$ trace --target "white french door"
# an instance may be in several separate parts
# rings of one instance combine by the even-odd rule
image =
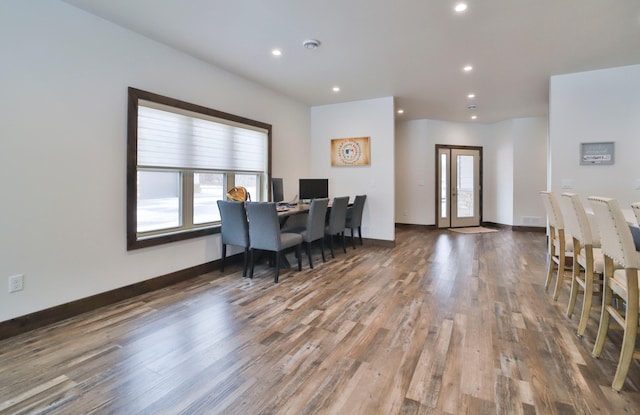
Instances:
[[[479,226],[481,218],[481,174],[482,170],[481,161],[482,147],[468,147],[436,146],[437,152],[437,224],[438,228]]]

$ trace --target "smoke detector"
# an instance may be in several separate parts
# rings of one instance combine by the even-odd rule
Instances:
[[[316,49],[320,46],[321,42],[319,40],[313,39],[308,39],[303,42],[303,46],[307,49]]]
[[[469,104],[467,108],[470,110],[474,110],[478,107],[474,104]]]

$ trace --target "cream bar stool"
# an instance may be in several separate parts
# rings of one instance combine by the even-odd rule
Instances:
[[[541,191],[540,193],[544,204],[548,219],[549,227],[549,242],[548,247],[549,259],[547,276],[545,284],[545,290],[549,287],[554,271],[557,273],[556,285],[554,290],[553,299],[557,300],[562,285],[566,259],[573,257],[573,241],[571,236],[566,234],[561,210],[553,192]]]
[[[611,316],[624,330],[623,340],[619,360],[612,384],[612,388],[617,391],[621,389],[628,373],[632,358],[640,359],[640,351],[636,351],[635,346],[638,329],[638,315],[640,304],[639,300],[638,281],[640,262],[640,254],[635,249],[630,229],[616,200],[607,198],[589,197],[589,201],[593,208],[600,232],[602,250],[605,262],[604,269],[603,303],[599,328],[593,351],[593,356],[597,357],[601,354],[609,327]],[[619,301],[613,302],[613,295],[619,296],[626,304],[626,308]],[[614,269],[614,264],[618,265],[623,269]]]
[[[572,193],[562,193],[562,200],[566,222],[566,227],[573,239],[573,257],[571,290],[567,313],[570,318],[575,308],[576,299],[581,288],[584,294],[581,314],[577,332],[578,336],[583,336],[592,306],[592,301],[595,287],[601,292],[602,276],[604,269],[604,258],[600,246],[599,235],[596,239],[585,210],[579,195]]]

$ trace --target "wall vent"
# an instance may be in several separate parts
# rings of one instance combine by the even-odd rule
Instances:
[[[522,215],[521,220],[522,225],[541,225],[541,219],[540,217],[532,216],[523,216]]]

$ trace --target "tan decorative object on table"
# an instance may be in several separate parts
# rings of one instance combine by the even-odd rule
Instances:
[[[370,165],[370,137],[357,137],[355,138],[340,138],[331,140],[331,166],[361,166]]]
[[[239,186],[238,186],[231,188],[227,193],[227,197],[229,200],[238,201],[245,201],[250,200],[250,196],[249,193],[246,188]]]

